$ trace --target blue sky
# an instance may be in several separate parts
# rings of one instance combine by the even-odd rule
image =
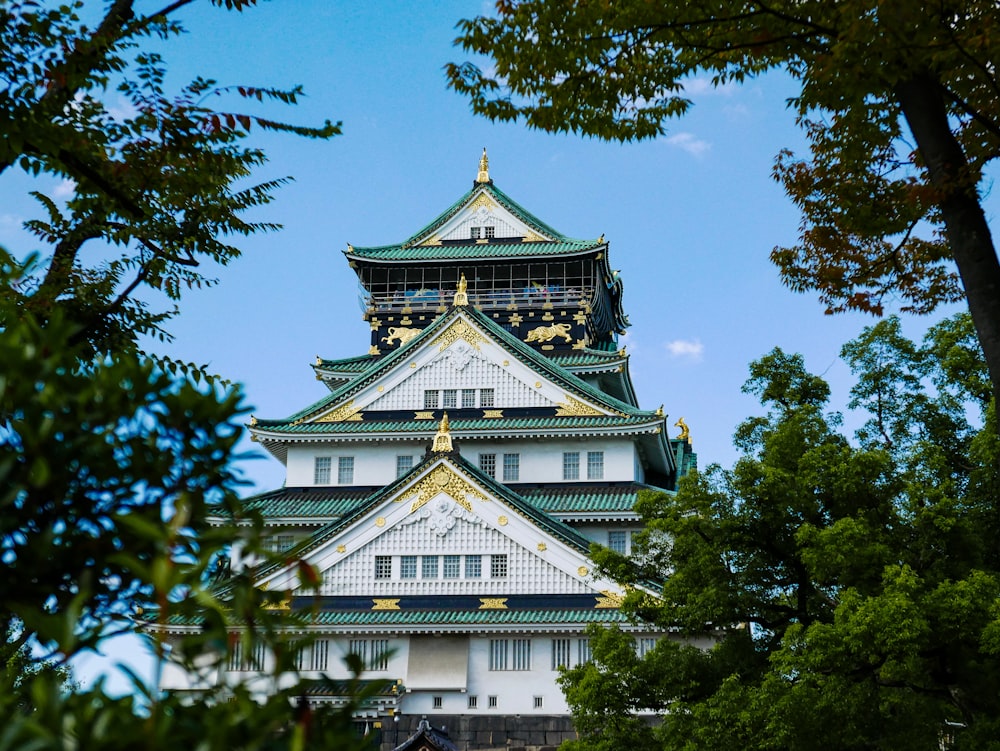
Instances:
[[[443,65],[467,57],[453,46],[458,19],[491,11],[489,4],[461,1],[336,3],[303,0],[267,3],[238,15],[201,4],[181,15],[190,33],[164,47],[173,82],[182,83],[199,73],[226,84],[303,85],[309,97],[298,107],[266,113],[304,124],[343,120],[344,135],[324,143],[258,133],[271,161],[259,177],[296,177],[258,217],[283,223],[281,232],[246,240],[242,259],[218,272],[218,287],[188,295],[172,328],[176,338],[165,353],[182,360],[208,364],[215,373],[244,384],[248,403],[259,417],[284,417],[327,393],[309,368],[315,357],[336,358],[366,353],[370,334],[357,305],[356,278],[341,254],[346,244],[377,245],[403,240],[470,188],[483,146],[489,150],[491,176],[502,190],[559,231],[576,238],[608,237],[612,266],[621,270],[631,327],[625,338],[640,404],[687,420],[701,465],[734,462],[731,438],[735,424],[759,408],[740,391],[749,362],[777,346],[804,354],[808,367],[832,381],[835,407],[846,402],[850,375],[838,358],[840,346],[873,320],[859,315],[826,316],[814,297],[785,290],[767,256],[774,246],[794,243],[800,216],[770,176],[774,156],[784,146],[803,152],[803,141],[784,102],[796,91],[789,80],[774,75],[717,91],[696,79],[688,91],[696,106],[660,140],[624,145],[530,131],[518,124],[496,125],[471,115],[466,100],[446,89]],[[4,178],[0,191],[0,243],[18,251],[28,248],[17,224],[38,212],[22,194],[27,182]],[[281,485],[284,470],[276,460],[261,457],[240,463],[252,488],[264,490]],[[928,320],[909,320],[905,330],[918,336]],[[55,196],[65,187],[55,183],[39,186]],[[990,220],[996,218],[997,202],[989,199]]]

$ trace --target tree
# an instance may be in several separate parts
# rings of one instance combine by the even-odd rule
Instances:
[[[902,337],[895,317],[876,324],[842,350],[857,378],[850,405],[869,416],[853,443],[838,432],[839,416],[823,412],[830,392],[823,380],[806,372],[802,358],[776,350],[753,364],[745,390],[759,397],[768,413],[742,422],[735,439],[742,456],[730,472],[714,467],[685,479],[676,494],[646,494],[638,507],[647,524],[631,560],[604,548],[596,553],[600,567],[634,588],[624,603],[629,614],[677,635],[662,639],[645,657],[636,656],[632,638],[616,630],[592,629],[593,662],[569,670],[560,678],[582,738],[566,747],[575,751],[618,748],[883,749],[995,749],[1000,723],[999,558],[994,542],[1000,526],[995,500],[998,487],[995,413],[973,329],[966,315],[933,326],[921,347]],[[654,709],[664,716],[661,726],[631,725],[619,736],[617,724],[600,722],[601,713],[620,710]],[[642,582],[663,581],[655,595]]]
[[[65,667],[75,655],[98,648],[114,633],[137,633],[145,620],[151,650],[195,674],[218,667],[230,651],[229,626],[240,623],[244,642],[262,643],[278,656],[275,673],[290,672],[292,647],[283,633],[291,617],[273,606],[281,594],[259,592],[248,574],[232,577],[223,593],[212,577],[230,546],[238,543],[263,556],[259,519],[241,511],[234,451],[245,409],[239,389],[188,364],[142,352],[170,334],[165,325],[174,311],[149,307],[153,291],[176,303],[185,289],[214,283],[201,272],[202,263],[228,264],[240,254],[228,238],[276,228],[243,217],[248,210],[268,201],[281,180],[254,186],[247,182],[265,154],[246,143],[252,127],[328,139],[339,126],[310,128],[208,107],[228,94],[247,102],[294,104],[299,90],[221,89],[212,81],[199,78],[171,98],[166,92],[164,60],[142,48],[147,37],[168,38],[184,31],[174,17],[190,0],[178,0],[149,15],[138,14],[131,0],[112,0],[94,28],[83,21],[83,2],[60,5],[0,0],[0,177],[18,170],[70,180],[75,192],[62,206],[38,192],[44,216],[28,223],[41,249],[0,249],[0,561],[0,630],[5,670],[0,671],[0,719],[3,748],[134,748],[140,741],[145,748],[361,748],[350,724],[351,713],[371,690],[354,684],[354,701],[339,710],[314,711],[297,699],[307,686],[281,688],[262,701],[241,687],[168,695],[136,678],[134,697],[110,698],[101,685],[85,690],[65,686]],[[202,632],[168,642],[162,627],[175,618],[198,619]],[[132,106],[128,114],[111,113],[104,101],[110,91],[120,92]],[[240,11],[253,0],[221,0],[216,4]],[[207,518],[229,515],[232,525],[210,524]]]
[[[532,127],[624,140],[660,136],[667,118],[683,115],[692,103],[684,97],[684,83],[697,74],[709,75],[713,85],[736,82],[777,68],[802,85],[791,106],[810,143],[811,160],[800,160],[785,150],[778,156],[774,174],[803,213],[799,244],[771,253],[785,282],[794,290],[816,290],[830,312],[853,309],[882,314],[884,297],[898,296],[904,311],[929,312],[939,303],[966,298],[987,362],[995,396],[1000,395],[1000,263],[979,198],[986,166],[1000,154],[1000,89],[994,64],[1000,51],[1000,7],[991,0],[921,3],[866,0],[717,0],[695,3],[586,0],[574,3],[499,1],[497,17],[461,21],[458,43],[468,51],[489,56],[494,70],[486,74],[473,63],[448,65],[450,86],[469,97],[474,111],[497,121],[523,119]]]

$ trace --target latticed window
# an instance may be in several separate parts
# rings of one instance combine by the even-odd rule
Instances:
[[[338,484],[345,485],[354,483],[354,457],[348,456],[343,456],[338,458]]]
[[[461,555],[445,555],[443,558],[443,565],[442,569],[443,573],[443,578],[448,579],[452,579],[459,578],[461,574]]]
[[[413,555],[405,555],[401,557],[401,562],[400,575],[402,579],[415,579],[417,575],[417,556]]]
[[[470,695],[468,698],[468,709],[474,709],[478,708],[478,696]]]
[[[490,454],[479,454],[479,468],[486,474],[493,478],[496,478],[496,454],[488,453]]]
[[[519,480],[519,463],[520,455],[516,453],[505,453],[503,456],[503,482],[514,482]]]
[[[563,455],[563,480],[578,480],[580,475],[580,456],[579,452],[565,452]]]
[[[650,637],[640,637],[637,641],[637,653],[639,657],[644,657],[655,648],[657,639]]]
[[[509,642],[505,639],[491,639],[489,643],[489,671],[505,671],[509,669]]]
[[[478,226],[470,227],[470,238],[475,240],[480,239],[482,227]]]
[[[398,455],[396,458],[396,476],[400,477],[406,474],[413,468],[414,458],[412,455]]]
[[[485,238],[490,239],[495,237],[495,226],[484,226],[483,229]]]
[[[494,388],[484,388],[480,390],[480,408],[490,408],[494,407]]]
[[[380,555],[375,557],[375,579],[387,579],[391,578],[392,566],[392,557],[390,556]]]
[[[513,639],[511,647],[511,669],[517,671],[527,671],[531,669],[531,639]]]
[[[475,408],[476,404],[476,389],[461,389],[461,408],[466,409]]]
[[[480,555],[467,555],[465,558],[465,574],[466,578],[480,578],[482,575],[482,561]]]
[[[458,393],[456,389],[447,389],[442,392],[443,399],[442,400],[442,407],[445,409],[453,409],[457,408],[457,397]]]
[[[626,554],[627,538],[626,530],[611,530],[608,534],[608,547],[612,550],[621,554]]]
[[[427,579],[438,578],[438,556],[422,556],[422,569],[421,574],[422,578]]]
[[[599,480],[604,478],[604,451],[593,451],[587,453],[587,478],[590,480]]]
[[[543,701],[544,701],[542,696],[533,696],[533,706],[535,709],[539,709],[543,708]]]
[[[556,670],[561,667],[570,667],[570,648],[571,650],[570,639],[552,639],[552,659],[551,666],[552,670]]]
[[[508,560],[506,554],[495,554],[491,556],[491,578],[506,578],[508,573]]]
[[[498,698],[496,695],[488,696],[488,708],[494,709],[498,707]]]
[[[424,409],[438,409],[440,402],[440,394],[439,390],[424,390]]]
[[[299,663],[300,669],[315,671],[324,671],[328,669],[330,643],[328,639],[318,639],[306,648],[300,654],[300,659]]]
[[[373,639],[370,644],[369,659],[367,666],[369,670],[388,670],[389,648],[387,639]]]
[[[577,663],[582,664],[591,661],[592,657],[590,643],[589,639],[577,639]]]
[[[317,456],[314,460],[314,484],[321,485],[329,484],[331,475],[331,457],[327,456]]]

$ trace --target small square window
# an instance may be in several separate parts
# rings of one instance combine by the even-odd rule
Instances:
[[[480,578],[482,575],[482,562],[481,555],[467,555],[465,558],[465,574],[466,578]]]
[[[495,554],[491,556],[491,563],[490,572],[491,578],[506,578],[508,571],[508,560],[506,554]]]
[[[604,451],[593,451],[587,453],[587,478],[590,480],[599,480],[604,478]]]
[[[456,579],[460,577],[461,567],[461,555],[445,555],[443,561],[443,578],[448,579]]]
[[[494,407],[494,389],[490,388],[480,389],[480,408],[490,408]]]
[[[319,485],[329,484],[331,476],[331,466],[332,459],[328,456],[317,456],[314,461],[314,484]]]
[[[440,391],[436,390],[424,390],[424,409],[435,409],[439,408]]]
[[[495,237],[495,226],[484,226],[483,229],[485,238],[490,239]]]
[[[354,479],[354,457],[338,457],[338,484],[345,485],[352,484]]]
[[[439,696],[433,696],[433,709],[441,709],[443,706],[443,697]]]
[[[375,579],[385,580],[391,578],[392,566],[392,556],[375,556]]]
[[[503,454],[503,482],[515,482],[519,480],[519,454],[515,453]]]
[[[482,228],[478,226],[470,227],[470,239],[479,239],[480,237]]]
[[[543,708],[543,696],[533,696],[533,706],[535,709],[539,709]]]
[[[497,708],[498,704],[498,697],[494,695],[492,696],[488,696],[488,707],[492,709]]]
[[[438,556],[421,556],[421,562],[422,566],[421,573],[422,578],[427,579],[434,579],[438,577]]]
[[[476,404],[476,389],[461,389],[461,407],[464,409],[468,409],[475,408]]]
[[[478,697],[474,695],[470,695],[468,698],[468,709],[476,709],[478,706]]]
[[[580,456],[579,452],[565,452],[563,455],[563,480],[578,480],[580,476]]]
[[[401,557],[401,566],[400,575],[402,579],[415,579],[417,575],[417,556],[413,555],[405,555]]]
[[[396,458],[396,474],[397,478],[402,476],[409,472],[413,468],[414,458],[412,455],[398,455]]]
[[[453,409],[457,408],[457,395],[458,393],[456,389],[447,389],[442,392],[443,399],[442,402],[442,407],[445,409]]]
[[[496,478],[496,454],[479,454],[479,467],[484,473],[493,478]]]

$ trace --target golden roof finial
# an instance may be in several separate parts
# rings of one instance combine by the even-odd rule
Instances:
[[[683,417],[680,417],[676,423],[675,422],[675,427],[681,427],[681,433],[677,437],[678,440],[686,440],[690,445],[691,441],[689,428],[685,422]]]
[[[468,306],[467,283],[466,276],[462,273],[459,280],[458,287],[453,299],[453,305],[458,306]]]
[[[481,184],[492,182],[489,175],[489,160],[488,160],[486,148],[484,147],[482,156],[480,160],[478,173],[476,183]]]
[[[432,453],[447,453],[453,450],[452,440],[449,430],[449,420],[446,412],[445,412],[439,425],[438,431],[435,436],[432,448]]]

